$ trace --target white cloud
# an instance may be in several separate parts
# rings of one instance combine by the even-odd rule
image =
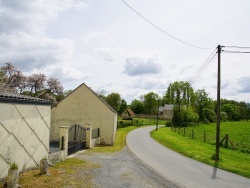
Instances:
[[[126,62],[124,66],[125,70],[124,69],[124,73],[130,76],[134,76],[150,74],[157,74],[161,72],[161,66],[159,63],[159,58],[155,55],[154,54],[149,56],[147,55],[137,55],[130,57],[126,58]]]

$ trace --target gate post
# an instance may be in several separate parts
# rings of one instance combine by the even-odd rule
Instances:
[[[89,149],[93,147],[92,140],[92,123],[86,123],[87,127],[86,132],[86,148],[90,148]]]
[[[60,148],[64,148],[64,152],[65,156],[63,157],[67,157],[68,155],[68,140],[69,128],[71,127],[67,126],[61,126],[59,127],[60,129]],[[63,143],[62,140],[62,136],[63,138]]]

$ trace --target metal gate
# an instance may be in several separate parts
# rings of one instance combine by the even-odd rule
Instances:
[[[68,143],[68,155],[70,155],[80,150],[85,149],[86,145],[86,132],[85,128],[84,128],[79,125],[72,125],[69,130]]]

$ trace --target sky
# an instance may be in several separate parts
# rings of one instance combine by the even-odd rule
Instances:
[[[202,72],[198,74],[201,67],[215,50],[218,45],[227,46],[250,47],[250,0],[244,0],[188,0],[142,0],[24,0],[0,0],[0,67],[4,66],[6,62],[10,62],[25,75],[30,75],[34,73],[43,73],[48,77],[58,78],[65,90],[73,90],[83,82],[96,92],[105,91],[105,94],[118,93],[129,103],[135,99],[139,99],[141,95],[154,92],[163,97],[170,83],[177,81],[192,81],[193,90],[204,89],[212,99],[216,99],[217,89],[217,54],[205,67]],[[221,53],[221,98],[240,101],[250,102],[250,53]],[[250,49],[224,47],[223,50],[238,51],[250,51]]]

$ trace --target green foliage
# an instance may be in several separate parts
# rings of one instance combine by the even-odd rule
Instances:
[[[175,107],[174,109],[174,113],[172,121],[174,126],[179,126],[183,127],[184,126],[188,126],[194,124],[196,124],[198,120],[198,114],[193,111],[192,107],[188,107],[182,106],[180,110],[178,107]]]
[[[118,112],[120,114],[122,114],[127,108],[127,102],[123,99],[122,98],[120,108]]]
[[[150,93],[144,95],[143,106],[144,104],[144,113],[147,114],[156,114],[158,109],[157,110],[158,106],[158,105],[157,101],[159,100],[159,96],[155,93],[154,92],[150,92]]]
[[[114,110],[118,112],[120,108],[121,104],[121,97],[119,93],[113,93],[109,94],[106,98],[106,101]]]
[[[132,101],[130,107],[135,114],[140,114],[144,111],[144,107],[142,102],[140,101],[135,99],[135,100]]]
[[[157,141],[163,145],[193,159],[200,161],[213,166],[215,165],[215,161],[211,158],[215,151],[215,146],[202,141],[196,139],[192,139],[179,135],[174,132],[168,127],[165,127],[151,132],[151,136]],[[248,153],[243,153],[238,151],[226,149],[224,148],[220,148],[220,159],[216,167],[245,176],[250,178],[250,162],[249,164],[250,157]]]
[[[14,162],[10,164],[10,169],[13,170],[17,170],[18,169],[18,165]]]
[[[193,95],[193,90],[191,86],[188,82],[182,82],[184,81],[177,82],[177,81],[171,84],[170,84],[164,97],[164,102],[165,100],[166,104],[173,104],[179,107],[182,105],[187,105],[188,107],[190,103],[191,103]]]
[[[212,112],[214,108],[212,99],[208,97],[208,93],[203,89],[204,90],[197,90],[194,94],[194,96],[192,101],[192,105],[196,112],[199,116],[199,120],[202,121],[207,121],[212,122],[214,121],[214,117],[212,117],[216,114]]]
[[[212,109],[204,108],[202,110],[202,121],[208,123],[212,123],[216,121],[216,115],[215,113]]]

